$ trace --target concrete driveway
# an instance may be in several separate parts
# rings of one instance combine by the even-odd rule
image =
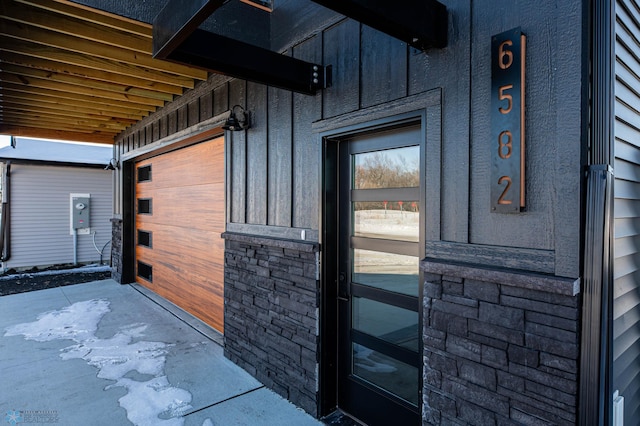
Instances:
[[[220,335],[139,286],[121,285],[111,279],[83,284],[0,297],[0,424],[24,424],[51,423],[63,425],[232,425],[321,425],[316,420],[265,387],[236,365],[224,358]]]

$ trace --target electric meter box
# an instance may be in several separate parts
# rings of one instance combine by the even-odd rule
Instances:
[[[72,229],[85,229],[90,227],[90,197],[72,197],[71,209],[72,211]]]

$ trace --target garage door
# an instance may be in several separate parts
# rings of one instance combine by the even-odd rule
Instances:
[[[137,282],[164,297],[222,332],[223,328],[223,277],[224,243],[220,236],[224,229],[224,142],[223,137],[141,161],[136,164],[136,278]]]

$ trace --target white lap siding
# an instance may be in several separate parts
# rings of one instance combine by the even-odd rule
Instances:
[[[10,201],[10,218],[11,258],[3,264],[4,269],[72,263],[74,259],[73,246],[73,237],[70,232],[70,193],[86,193],[91,195],[90,205],[91,211],[90,221],[91,233],[95,232],[95,242],[100,250],[111,239],[112,179],[111,172],[96,168],[67,167],[11,164]],[[94,247],[93,234],[88,235],[78,235],[78,262],[83,263],[99,262],[100,256]],[[103,261],[109,261],[109,247],[105,247]]]

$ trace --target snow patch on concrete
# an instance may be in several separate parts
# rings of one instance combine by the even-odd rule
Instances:
[[[0,276],[0,281],[30,278],[36,276],[50,276],[66,274],[73,274],[107,272],[111,271],[111,267],[107,265],[86,265],[78,268],[55,270],[46,270],[35,272],[25,272]]]
[[[82,359],[98,370],[97,377],[116,382],[104,388],[123,387],[127,390],[127,394],[119,399],[119,403],[127,412],[128,420],[137,425],[149,425],[178,426],[184,423],[182,416],[192,409],[191,403],[192,395],[186,390],[171,386],[164,372],[168,343],[140,340],[147,328],[147,324],[133,324],[121,329],[112,338],[102,339],[95,336],[100,321],[104,315],[110,311],[109,302],[105,300],[90,300],[76,303],[63,309],[39,315],[37,321],[15,325],[5,330],[5,336],[23,336],[28,340],[43,341],[62,340],[73,340],[76,344],[61,350],[60,356],[63,360]],[[153,377],[146,381],[137,381],[124,376],[134,371]]]
[[[128,419],[136,425],[148,425],[179,426],[184,424],[184,418],[181,417],[191,409],[191,394],[186,390],[170,386],[166,376],[159,376],[145,382],[140,382],[125,378],[119,379],[115,386],[123,386],[129,392],[119,400],[120,405],[126,410]]]
[[[101,300],[91,300],[76,303],[66,308],[56,311],[40,314],[37,321],[29,323],[20,324],[7,328],[5,336],[13,336],[22,335],[28,340],[33,340],[42,342],[60,339],[67,339],[79,342],[85,341],[95,337],[95,333],[100,320],[106,313],[110,311],[108,302]]]

